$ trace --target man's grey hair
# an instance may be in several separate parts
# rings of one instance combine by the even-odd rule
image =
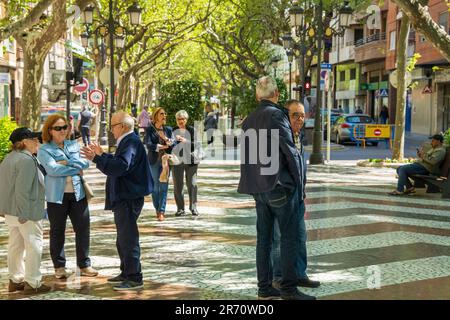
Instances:
[[[256,87],[256,94],[258,99],[264,99],[273,98],[278,90],[276,80],[269,76],[265,76],[258,79]]]
[[[119,116],[119,120],[120,118],[122,123],[123,124],[129,129],[133,129],[135,124],[134,118],[127,113],[123,111],[119,111],[115,113],[115,114]]]
[[[185,118],[186,120],[189,119],[189,115],[188,115],[187,111],[183,110],[178,111],[175,115],[176,119],[181,118]]]

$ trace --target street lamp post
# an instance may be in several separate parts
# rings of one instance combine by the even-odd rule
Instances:
[[[81,36],[82,43],[85,48],[88,48],[89,37],[93,34],[99,32],[102,37],[102,47],[103,45],[103,37],[108,34],[110,66],[109,83],[109,105],[110,109],[109,120],[111,126],[111,116],[116,111],[114,102],[115,92],[115,75],[114,60],[115,46],[120,49],[124,47],[125,41],[124,34],[134,34],[134,32],[128,30],[115,20],[113,15],[114,9],[113,0],[109,0],[109,15],[106,23],[101,25],[91,32],[90,27],[93,22],[93,18],[94,6],[88,6],[83,13],[83,23],[85,24],[86,30]],[[127,9],[130,24],[134,27],[138,26],[140,23],[142,9],[135,3]],[[101,120],[102,126],[100,142],[106,143],[106,108],[104,113],[102,108]],[[114,144],[114,138],[109,131],[108,140],[109,148]]]
[[[313,140],[313,149],[310,158],[310,164],[324,164],[323,154],[321,153],[322,139],[321,119],[322,115],[321,108],[322,92],[320,87],[322,50],[322,39],[324,36],[323,11],[323,0],[320,0],[315,7],[315,24],[317,27],[317,34],[309,23],[309,29],[305,30],[307,26],[305,22],[306,10],[297,5],[293,6],[289,11],[290,23],[291,27],[295,28],[296,36],[300,38],[298,43],[295,43],[290,35],[283,36],[283,45],[286,50],[293,50],[299,58],[300,84],[299,89],[299,100],[303,102],[304,96],[305,77],[304,62],[305,52],[306,50],[304,38],[304,31],[306,31],[311,38],[315,37],[317,44],[317,66],[316,103],[314,119]],[[348,6],[348,1],[344,1],[344,5],[339,11],[338,20],[340,27],[346,28],[349,24],[353,10]]]
[[[291,49],[288,49],[286,53],[288,58],[289,66],[289,98],[291,101],[292,97],[292,85],[291,87],[292,79],[292,64],[294,55]]]

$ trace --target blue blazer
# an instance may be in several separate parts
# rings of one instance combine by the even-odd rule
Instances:
[[[291,190],[295,190],[303,185],[303,169],[301,156],[296,148],[290,123],[286,112],[276,104],[266,100],[262,100],[258,108],[254,111],[244,120],[242,128],[243,131],[241,141],[241,175],[238,188],[239,193],[251,194],[268,192],[274,189],[278,183]],[[277,129],[279,134],[278,141],[278,150],[272,150],[267,146],[266,156],[272,154],[270,163],[266,164],[254,153],[255,144],[259,145],[262,137],[260,129],[266,129],[266,144],[270,145],[270,133]],[[252,141],[246,137],[246,133],[251,137],[252,129],[256,129],[256,135],[257,141]],[[276,167],[273,174],[264,173],[262,170],[266,170],[271,167]],[[256,157],[256,163],[252,163],[248,160],[254,156]],[[278,159],[278,166],[276,166],[276,156]]]
[[[106,192],[105,209],[108,210],[114,209],[115,205],[120,201],[138,199],[150,194],[153,190],[153,181],[151,178],[150,167],[146,155],[145,148],[137,135],[130,133],[122,139],[116,150],[115,155],[104,153],[100,156],[95,156],[93,160],[97,168],[107,176],[106,187]]]
[[[157,146],[160,142],[160,137],[154,125],[150,125],[146,130],[146,134],[144,139],[144,143],[146,144],[148,152],[148,158],[151,165],[155,164],[158,160],[158,154],[159,154],[156,150]],[[167,138],[174,139],[173,133],[173,129],[168,126],[163,126],[163,132]],[[173,145],[167,149],[166,148],[166,153],[171,153]]]

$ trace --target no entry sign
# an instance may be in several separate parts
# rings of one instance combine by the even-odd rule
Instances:
[[[83,82],[80,84],[76,86],[74,86],[73,90],[77,93],[81,94],[87,91],[89,87],[89,83],[87,79],[85,78],[83,78]]]
[[[385,125],[376,124],[372,125],[366,125],[366,131],[365,137],[368,138],[390,138],[390,125]]]
[[[97,89],[93,89],[95,90],[91,90],[89,94],[89,102],[97,105],[103,103],[104,99],[104,95],[102,91]]]

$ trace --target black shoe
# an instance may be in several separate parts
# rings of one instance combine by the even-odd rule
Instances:
[[[305,294],[299,291],[298,291],[291,294],[283,294],[281,295],[281,299],[286,300],[316,300],[316,297]]]
[[[299,279],[297,285],[302,287],[315,288],[319,287],[321,283],[319,281],[315,281],[310,279],[307,277],[303,279]]]
[[[175,216],[180,216],[185,214],[185,211],[183,210],[178,210],[175,214]]]
[[[280,291],[272,287],[270,287],[267,291],[263,292],[258,292],[258,299],[261,300],[271,300],[280,298],[281,294]]]
[[[113,290],[118,291],[119,291],[138,290],[143,289],[144,286],[142,280],[141,282],[137,282],[129,280],[126,280],[119,284],[118,284],[113,287]]]
[[[123,275],[120,275],[110,278],[107,279],[107,282],[112,283],[121,283],[127,279],[122,276]]]
[[[199,211],[198,213],[197,209],[193,209],[195,210],[191,210],[192,215],[194,216],[198,216],[199,215]]]

